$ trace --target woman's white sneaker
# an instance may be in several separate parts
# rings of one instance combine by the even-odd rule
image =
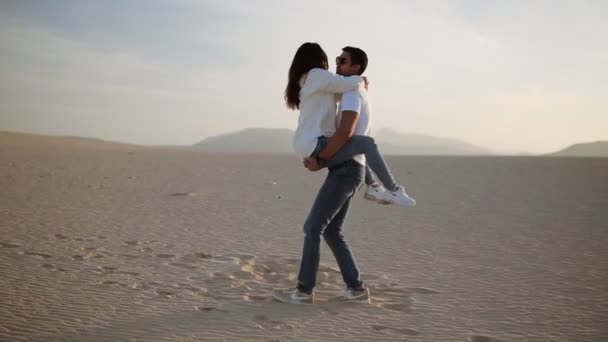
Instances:
[[[377,201],[375,202],[381,201],[384,197],[385,189],[383,186],[379,185],[373,186],[367,185],[367,188],[364,195],[364,198],[371,201]]]
[[[392,203],[403,206],[407,207],[411,207],[416,205],[416,200],[408,195],[405,190],[402,186],[398,186],[397,190],[391,191],[385,191],[383,197],[379,202],[384,204],[388,204]]]

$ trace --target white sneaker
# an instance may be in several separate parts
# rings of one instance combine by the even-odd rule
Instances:
[[[273,298],[281,302],[289,303],[294,304],[313,304],[314,300],[314,292],[310,293],[310,294],[300,291],[296,288],[291,288],[287,289],[277,289],[273,290]]]
[[[382,200],[384,197],[384,192],[386,191],[384,187],[380,185],[373,186],[367,185],[367,188],[364,195],[364,198],[368,200],[377,202],[378,201]]]
[[[399,205],[407,207],[411,207],[416,205],[416,200],[408,195],[405,190],[402,186],[398,186],[398,188],[394,191],[385,191],[383,198],[378,202],[385,204],[393,203]]]
[[[346,289],[341,295],[328,299],[328,301],[346,301],[359,303],[364,304],[370,304],[371,302],[370,294],[369,289],[365,286],[364,290]]]

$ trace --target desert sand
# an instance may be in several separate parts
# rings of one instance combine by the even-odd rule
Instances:
[[[310,174],[294,157],[204,153],[186,149],[146,147],[90,140],[0,132],[0,341],[476,341],[608,341],[608,159],[517,157],[387,157],[390,167],[419,203],[411,209],[375,204],[357,195],[347,221],[346,234],[372,296],[372,304],[336,303],[293,305],[275,302],[270,296],[271,289],[295,284],[303,238],[302,225],[326,171]],[[342,280],[330,250],[323,245],[319,289],[342,289]]]

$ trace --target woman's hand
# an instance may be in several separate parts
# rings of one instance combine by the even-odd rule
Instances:
[[[369,81],[366,76],[362,76],[363,81],[364,79],[364,84],[365,90],[368,90],[369,82]]]

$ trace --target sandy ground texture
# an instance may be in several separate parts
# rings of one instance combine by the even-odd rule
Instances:
[[[360,191],[348,217],[346,233],[372,295],[373,304],[335,303],[301,306],[278,303],[270,298],[272,288],[294,285],[303,241],[302,225],[326,171],[308,173],[294,157],[203,153],[190,150],[144,147],[73,138],[49,137],[1,132],[0,143],[0,341],[318,341],[608,341],[608,159],[513,157],[387,157],[396,177],[419,202],[415,209],[384,206],[364,200]],[[342,289],[341,277],[329,249],[323,245],[319,289]]]

